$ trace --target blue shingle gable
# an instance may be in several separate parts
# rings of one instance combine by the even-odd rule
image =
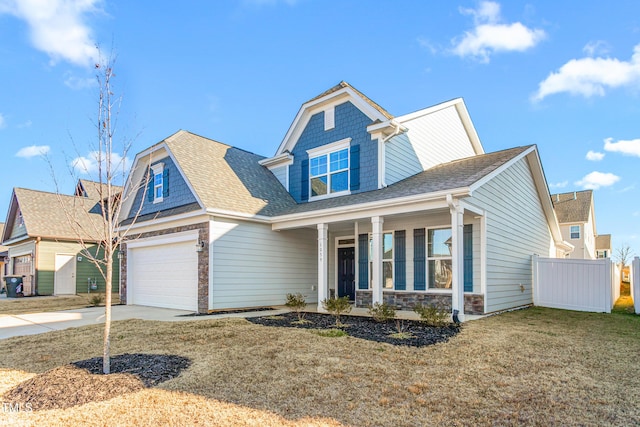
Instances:
[[[134,217],[140,204],[144,201],[140,214],[141,216],[175,208],[197,202],[196,198],[191,191],[171,157],[167,157],[157,161],[152,166],[158,163],[163,163],[166,174],[170,177],[168,180],[169,186],[162,201],[155,204],[147,199],[147,193],[148,189],[146,187],[138,189],[129,217]],[[148,178],[144,177],[143,182]]]
[[[347,138],[351,138],[351,146],[359,146],[360,181],[358,190],[352,190],[351,194],[378,189],[378,146],[376,141],[372,141],[370,135],[367,131],[367,127],[373,121],[350,102],[346,102],[335,107],[335,128],[324,131],[324,111],[312,115],[292,151],[294,162],[289,169],[289,192],[298,203],[303,202],[302,178],[303,163],[308,160],[307,150],[316,148]]]

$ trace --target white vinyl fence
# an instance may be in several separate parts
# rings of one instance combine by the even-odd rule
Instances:
[[[630,269],[630,290],[631,296],[633,300],[636,314],[640,314],[640,257],[635,257],[631,264]]]
[[[614,303],[619,295],[620,281],[615,279],[617,270],[610,259],[588,260],[550,258],[542,258],[535,255],[532,258],[534,305],[546,307],[581,311],[610,313]]]

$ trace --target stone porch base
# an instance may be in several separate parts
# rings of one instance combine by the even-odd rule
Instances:
[[[416,304],[429,305],[435,304],[445,310],[451,310],[451,302],[452,296],[448,294],[421,292],[405,292],[383,291],[383,300],[384,302],[401,310],[412,310]],[[484,295],[478,294],[464,294],[465,304],[465,313],[479,315],[484,314]],[[368,290],[356,290],[356,307],[368,307],[372,302],[372,291]]]

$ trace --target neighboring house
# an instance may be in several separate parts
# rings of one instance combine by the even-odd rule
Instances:
[[[575,248],[568,257],[574,259],[597,259],[596,246],[596,238],[597,234],[596,229],[595,210],[592,190],[585,190],[551,195],[551,198],[562,233],[563,239],[572,244]]]
[[[93,255],[99,250],[96,230],[100,229],[102,221],[98,195],[97,184],[90,181],[81,180],[78,184],[75,194],[70,196],[14,187],[5,226],[2,235],[2,243],[8,247],[8,274],[23,276],[24,295],[61,295],[88,292],[105,292],[105,283],[97,267],[87,259],[80,241],[84,242]],[[116,263],[112,290],[118,291],[118,267]]]
[[[564,242],[554,212],[536,146],[521,147],[485,154],[462,99],[457,99],[396,118],[345,82],[303,104],[274,156],[268,159],[182,130],[136,155],[125,190],[122,225],[132,227],[121,266],[121,298],[127,303],[202,311],[282,304],[287,293],[303,292],[309,302],[319,302],[331,296],[347,296],[359,306],[385,301],[400,308],[436,303],[463,313],[486,313],[532,304],[531,255],[562,256],[573,247]]]
[[[6,246],[0,245],[0,288],[4,288],[4,277],[7,273],[7,265],[8,249]],[[0,223],[0,236],[2,236],[4,229],[4,223]]]
[[[621,272],[621,278],[622,282],[629,283],[630,281],[630,267],[628,266],[624,266]]]
[[[603,235],[596,235],[596,256],[598,259],[607,258],[611,258],[612,251],[611,240],[611,234],[605,234]]]

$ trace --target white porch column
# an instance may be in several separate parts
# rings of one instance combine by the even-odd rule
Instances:
[[[322,301],[328,298],[328,224],[317,224],[318,234],[318,284],[317,288],[318,294],[318,311],[323,312],[325,311],[322,306]]]
[[[464,320],[464,268],[463,235],[464,229],[463,214],[464,210],[460,207],[458,201],[453,201],[449,195],[447,198],[449,204],[451,216],[452,241],[452,313],[458,310],[458,318],[462,323]]]
[[[383,252],[383,225],[384,221],[382,217],[376,217],[371,218],[372,224],[372,304],[378,303],[383,304],[383,288],[382,284],[383,278],[383,268],[382,264]]]

